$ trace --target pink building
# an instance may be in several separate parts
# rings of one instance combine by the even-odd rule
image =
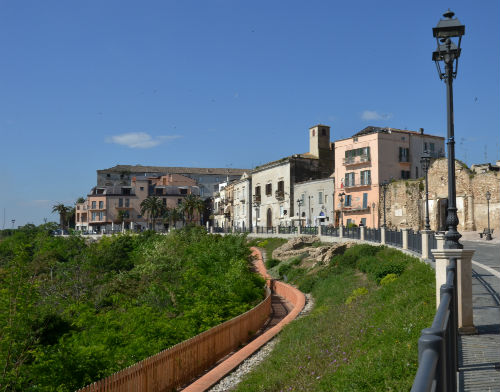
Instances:
[[[381,183],[387,181],[422,177],[424,175],[419,161],[425,149],[435,158],[444,156],[444,137],[425,134],[422,128],[419,132],[389,128],[384,128],[369,126],[347,139],[335,141],[335,225],[353,223],[357,225],[362,224],[369,227],[379,227],[383,222],[383,206],[379,205],[380,196],[382,191]],[[339,202],[342,195],[344,202]]]

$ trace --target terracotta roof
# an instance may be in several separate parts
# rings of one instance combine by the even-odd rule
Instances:
[[[184,174],[203,174],[234,175],[241,175],[250,169],[217,168],[203,168],[181,167],[146,166],[140,165],[118,165],[107,169],[97,170],[98,173],[118,173],[122,172],[139,173],[161,173]]]

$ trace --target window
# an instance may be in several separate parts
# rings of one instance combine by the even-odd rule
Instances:
[[[266,189],[265,187],[266,193],[267,197],[268,196],[272,195],[272,183],[268,183],[270,184],[266,184]]]
[[[99,209],[103,209],[104,207],[104,202],[103,201],[99,201]]]
[[[140,188],[140,191],[144,191],[144,187],[142,185]]]
[[[213,185],[213,191],[216,192],[217,192],[219,188],[217,184],[215,185]]]
[[[129,188],[122,188],[122,195],[130,195],[131,193],[131,189]]]
[[[355,173],[351,172],[353,173],[346,173],[345,180],[345,184],[343,184],[347,187],[356,185],[355,184]]]
[[[401,171],[401,178],[404,179],[409,179],[410,177],[410,171],[406,171],[405,170]]]
[[[323,204],[323,192],[319,192],[318,195],[318,202],[319,204]]]
[[[261,188],[260,186],[256,186],[255,189],[255,194],[256,196],[260,196],[261,194]]]
[[[163,206],[166,206],[167,202],[167,199],[166,198],[162,198],[162,202]]]
[[[107,176],[105,177],[110,178],[110,174],[109,173],[105,175]]]
[[[94,221],[96,220],[97,213],[96,212],[92,212],[92,218],[91,216],[93,222]]]
[[[363,204],[362,206],[365,210],[367,207],[367,203],[368,195],[367,193],[363,193]]]
[[[188,190],[184,188],[181,188],[180,190],[180,194],[182,195],[186,195],[188,194]]]
[[[79,222],[80,220],[80,213],[77,213],[76,216],[76,221]]]
[[[361,225],[366,226],[366,218],[361,218],[360,226]]]
[[[435,151],[435,144],[434,143],[430,143],[430,151],[433,152]]]
[[[91,205],[92,209],[96,209],[96,201],[92,201]]]
[[[305,203],[305,195],[306,194],[302,193],[301,198],[301,204],[304,205]]]
[[[219,177],[215,177],[215,181],[218,182],[219,182]]]
[[[123,207],[123,198],[119,198],[118,201],[119,201],[118,205],[119,207]]]
[[[256,219],[259,219],[260,217],[260,210],[258,207],[256,210]]]
[[[344,207],[345,206],[351,206],[351,203],[352,199],[351,195],[345,195]]]
[[[371,185],[371,171],[369,170],[365,170],[367,171],[361,171],[360,175],[360,179],[361,185]]]
[[[424,142],[424,151],[427,151],[428,147],[428,146],[427,142]]]
[[[99,220],[103,220],[104,218],[104,213],[105,212],[101,211],[99,213]]]
[[[326,136],[326,129],[324,128],[322,128],[322,136]]]
[[[138,214],[137,217],[138,219],[142,218],[142,215]]]
[[[350,161],[354,162],[354,158],[358,156],[369,157],[370,153],[370,147],[361,147],[363,148],[359,148],[345,151],[345,155],[346,161],[350,160]]]
[[[284,181],[282,180],[283,181],[279,181],[277,185],[278,187],[278,192],[284,192]]]
[[[409,162],[409,150],[408,148],[400,147],[399,148],[399,162]]]

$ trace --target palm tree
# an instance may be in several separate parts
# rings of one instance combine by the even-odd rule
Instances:
[[[195,210],[199,213],[200,219],[200,224],[203,225],[203,217],[206,210],[206,206],[205,201],[200,198],[201,197],[196,196],[195,205]]]
[[[181,205],[182,209],[187,215],[188,221],[191,222],[193,221],[195,211],[199,212],[200,218],[205,210],[205,203],[198,195],[188,194]]]
[[[123,233],[124,229],[124,221],[129,215],[128,211],[121,209],[117,211],[117,221],[121,226],[121,230]]]
[[[163,205],[161,199],[155,196],[149,196],[141,202],[140,206],[142,215],[147,215],[150,220],[151,220],[152,224],[152,229],[155,230],[156,219],[161,216],[165,207]]]
[[[66,227],[66,223],[69,212],[70,214],[71,207],[67,206],[66,206],[62,203],[58,203],[60,204],[53,205],[52,212],[55,213],[59,213],[60,221],[60,226],[62,230]]]

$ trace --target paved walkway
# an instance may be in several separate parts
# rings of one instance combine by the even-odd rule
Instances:
[[[478,335],[460,336],[459,343],[459,391],[500,391],[500,248],[500,238],[496,238],[492,241],[480,240],[477,233],[465,233],[462,238],[465,248],[474,248],[476,251],[473,258],[473,309],[474,323],[478,331]]]

